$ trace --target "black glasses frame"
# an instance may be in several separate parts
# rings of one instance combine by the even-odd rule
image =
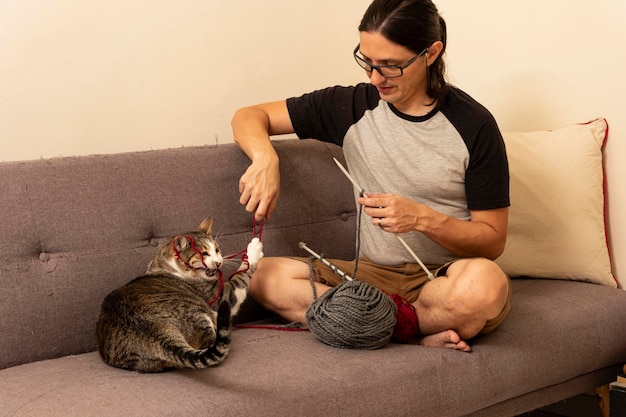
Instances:
[[[356,60],[357,64],[367,72],[371,73],[374,69],[382,76],[386,78],[397,78],[403,76],[403,70],[415,62],[418,58],[427,53],[429,47],[427,47],[418,54],[405,63],[401,65],[375,65],[356,54],[359,52],[360,42],[355,48],[353,52],[354,59]],[[400,71],[399,75],[386,75],[382,72],[386,69],[394,69]]]

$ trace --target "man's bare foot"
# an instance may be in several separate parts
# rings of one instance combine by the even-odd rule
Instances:
[[[448,330],[423,337],[420,341],[420,344],[424,346],[435,347],[440,347],[468,352],[471,352],[471,347],[463,340],[460,337],[455,331],[451,330]]]

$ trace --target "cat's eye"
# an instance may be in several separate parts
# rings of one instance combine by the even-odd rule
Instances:
[[[207,252],[202,252],[202,255],[205,256],[209,256],[209,253]]]

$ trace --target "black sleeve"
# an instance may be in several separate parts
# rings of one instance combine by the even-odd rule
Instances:
[[[468,200],[468,209],[477,210],[501,208],[510,206],[509,189],[509,176],[508,161],[504,141],[495,121],[491,118],[483,124],[479,130],[472,149],[470,149],[470,161],[466,177],[466,192]]]
[[[465,178],[465,184],[468,206],[469,210],[483,210],[510,207],[509,186],[509,174],[508,163],[504,141],[495,119],[487,109],[461,90],[451,87],[445,104],[442,109],[446,116],[455,127],[463,139],[468,149],[470,159]]]
[[[287,107],[295,132],[300,139],[312,138],[341,145],[348,129],[362,117],[366,110],[375,108],[378,103],[379,98],[374,87],[369,84],[359,84],[352,87],[335,86],[320,90],[287,100]]]

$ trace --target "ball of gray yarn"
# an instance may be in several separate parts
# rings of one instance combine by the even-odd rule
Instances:
[[[331,346],[343,348],[376,349],[383,347],[389,342],[393,334],[396,321],[396,304],[380,290],[366,283],[359,281],[345,281],[338,286],[328,290],[313,302],[306,311],[306,317],[309,329],[319,340]]]

